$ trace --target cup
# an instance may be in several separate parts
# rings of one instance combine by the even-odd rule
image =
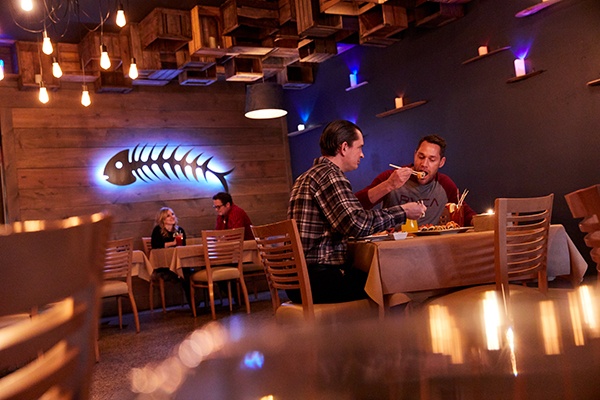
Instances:
[[[409,219],[407,219],[405,223],[401,226],[402,231],[409,232],[417,232],[418,230],[418,224],[417,220]]]
[[[183,241],[183,237],[182,235],[179,235],[175,236],[176,245],[179,246],[181,246]]]

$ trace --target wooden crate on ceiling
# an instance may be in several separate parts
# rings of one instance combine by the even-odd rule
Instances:
[[[279,0],[279,22],[280,26],[285,24],[292,21],[295,25],[296,19],[296,13],[295,0]]]
[[[222,35],[223,27],[220,10],[218,7],[195,6],[190,13],[191,17],[192,39],[189,43],[189,53],[194,54],[216,57],[223,57],[226,53],[226,44]]]
[[[64,82],[90,83],[95,81],[98,77],[93,75],[91,71],[86,71],[85,76],[82,67],[82,62],[79,51],[79,44],[63,43],[56,43],[56,55],[63,74],[60,80]]]
[[[388,0],[375,0],[371,1],[367,0],[360,1],[348,0],[320,0],[320,12],[330,14],[354,16],[360,15],[376,6],[376,5],[385,3]]]
[[[18,41],[16,44],[16,55],[18,62],[18,69],[19,73],[18,84],[20,89],[36,89],[40,87],[40,80],[42,80],[45,86],[49,89],[56,89],[60,87],[60,80],[54,77],[52,73],[52,68],[53,58],[41,52],[41,44],[37,42],[26,42]]]
[[[296,20],[298,33],[301,37],[316,38],[324,38],[341,34],[340,38],[335,40],[341,40],[358,30],[358,23],[356,17],[352,16],[345,16],[341,15],[320,13],[319,0],[295,0],[296,8]]]
[[[254,57],[232,57],[224,63],[226,81],[251,82],[263,78],[262,64],[260,58]]]
[[[5,76],[16,76],[18,72],[18,63],[17,59],[15,41],[11,40],[0,39],[0,58],[4,63],[4,70]]]
[[[203,70],[212,66],[216,64],[216,58],[209,56],[195,54],[191,54],[189,50],[183,49],[176,52],[177,69],[184,69],[191,68],[199,70]]]
[[[277,0],[227,0],[220,8],[223,24],[223,35],[248,38],[253,39],[262,39],[276,32],[279,28],[279,5]]]
[[[306,88],[314,83],[314,64],[308,63],[295,63],[287,66],[278,76],[278,83],[281,84],[284,89],[291,89],[298,90]]]
[[[118,71],[108,71],[106,72],[102,71],[97,73],[96,88],[96,93],[127,93],[131,92],[132,88],[132,80],[124,76],[122,72]]]
[[[139,76],[139,79],[147,79],[149,75],[160,69],[161,69],[160,52],[149,50],[144,50],[141,42],[140,31],[140,27],[138,23],[129,23],[121,29],[120,33],[122,53],[125,61],[124,64],[124,70],[127,77],[129,73],[129,67],[131,63],[131,59],[135,58]]]
[[[415,26],[425,28],[436,28],[446,24],[464,16],[464,6],[459,3],[439,3],[431,1],[419,1],[417,6],[414,10],[415,20]]]
[[[321,63],[337,55],[337,43],[331,39],[304,39],[299,44],[298,48],[300,61],[305,62]]]
[[[182,71],[178,78],[179,80],[179,84],[185,86],[207,86],[217,81],[217,72],[216,63],[212,65],[203,69],[187,68]]]
[[[156,50],[162,52],[169,52],[173,53],[186,45],[192,40],[191,19],[189,11],[169,9],[165,8],[156,8],[140,22],[140,34],[142,47],[147,50]]]
[[[374,37],[387,38],[399,32],[408,28],[407,10],[403,7],[385,4],[382,4],[364,13],[358,17],[359,21],[359,30],[360,38]]]
[[[224,36],[224,43],[226,47],[226,55],[235,57],[241,55],[245,56],[262,57],[267,55],[273,51],[274,49],[270,43],[268,43],[268,38],[264,40],[241,38],[229,36]],[[267,41],[267,45],[265,45],[265,40]]]
[[[95,72],[105,71],[100,66],[100,59],[101,53],[100,48],[101,44],[105,44],[111,63],[111,65],[108,71],[114,71],[120,68],[122,64],[122,54],[120,37],[118,33],[103,33],[96,31],[90,31],[79,44],[79,51],[82,60],[85,66],[86,71]]]

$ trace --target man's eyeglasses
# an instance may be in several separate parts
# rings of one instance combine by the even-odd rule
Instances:
[[[213,208],[217,210],[219,210],[223,207],[225,206],[223,205],[213,205]]]

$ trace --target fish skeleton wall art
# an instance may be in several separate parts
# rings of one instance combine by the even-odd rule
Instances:
[[[139,148],[139,143],[133,150],[127,149],[120,151],[111,158],[107,163],[104,169],[104,178],[109,182],[115,185],[124,186],[134,183],[138,178],[144,182],[148,182],[165,179],[172,180],[165,166],[169,166],[173,176],[180,180],[194,180],[199,181],[198,169],[201,170],[205,180],[207,180],[206,174],[210,173],[216,177],[222,185],[225,191],[228,192],[228,185],[225,177],[235,169],[224,172],[215,171],[209,168],[209,164],[213,157],[209,157],[201,165],[199,161],[203,153],[196,156],[192,161],[188,161],[188,155],[192,152],[192,148],[184,154],[179,161],[175,156],[180,146],[177,146],[168,157],[165,157],[165,153],[168,146],[166,145],[161,149],[157,157],[152,157],[157,145],[154,145],[149,152],[145,160],[141,157],[148,145]],[[180,173],[177,172],[177,165],[180,169]]]

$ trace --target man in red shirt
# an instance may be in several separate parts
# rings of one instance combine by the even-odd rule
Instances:
[[[244,210],[238,206],[234,204],[231,195],[225,192],[220,192],[213,196],[213,207],[217,213],[216,226],[216,230],[232,229],[241,227],[245,228],[244,240],[255,240],[250,227],[252,223],[250,219]]]

